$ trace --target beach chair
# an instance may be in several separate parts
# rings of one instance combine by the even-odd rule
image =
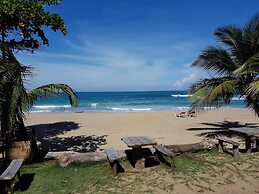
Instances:
[[[187,114],[188,117],[196,117],[197,115],[198,114],[194,111],[188,111]]]
[[[185,112],[177,112],[179,113],[175,113],[176,118],[177,117],[181,117],[182,118],[187,116],[187,113]]]

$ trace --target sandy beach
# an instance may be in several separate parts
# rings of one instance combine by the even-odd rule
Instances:
[[[33,113],[29,115],[26,121],[26,125],[36,129],[36,138],[46,144],[54,151],[61,151],[76,144],[82,150],[82,146],[88,149],[90,147],[90,151],[100,151],[107,147],[112,147],[118,150],[123,150],[127,149],[126,145],[121,141],[121,137],[144,135],[154,138],[158,143],[165,144],[183,144],[200,142],[205,137],[200,135],[207,132],[217,131],[220,128],[226,128],[230,126],[259,126],[258,118],[251,110],[245,109],[228,108],[206,111],[198,113],[197,117],[190,117],[182,118],[176,117],[174,112],[108,112],[90,113],[86,112],[82,113]],[[258,192],[258,179],[253,177],[258,177],[258,171],[252,162],[257,161],[258,155],[251,155],[252,158],[248,159],[248,155],[243,155],[242,159],[236,161],[231,157],[207,157],[205,161],[209,163],[210,169],[207,173],[200,173],[192,174],[193,178],[188,176],[179,180],[169,173],[167,168],[160,169],[159,173],[153,168],[147,168],[136,176],[142,185],[135,186],[139,189],[137,193],[146,193],[147,189],[153,189],[158,193],[168,193],[164,188],[170,188],[174,185],[173,193],[198,193],[202,192],[211,193],[253,193]],[[134,177],[135,173],[127,173],[127,180],[120,175],[118,181],[118,185],[126,184],[120,188],[122,193],[131,185],[130,178]],[[148,183],[152,177],[156,177],[155,185],[143,185],[142,181]],[[129,167],[126,171],[131,172],[133,167]],[[242,177],[238,177],[241,171]],[[222,164],[219,169],[218,164]],[[249,168],[249,172],[244,170]],[[248,162],[240,162],[245,160]],[[232,165],[236,165],[235,169]]]
[[[189,117],[183,118],[175,117],[175,112],[105,112],[91,113],[87,112],[81,113],[31,113],[26,120],[26,125],[29,126],[35,125],[36,129],[36,138],[42,128],[46,129],[43,135],[52,135],[61,138],[67,138],[75,136],[86,136],[96,138],[101,137],[105,143],[98,145],[96,151],[108,147],[114,147],[115,149],[122,150],[126,148],[126,145],[121,141],[121,137],[128,136],[136,136],[143,135],[151,137],[157,140],[158,143],[165,144],[182,144],[200,142],[204,137],[199,135],[200,134],[216,128],[224,127],[224,125],[230,125],[234,124],[239,125],[243,125],[247,124],[252,125],[259,125],[258,119],[252,111],[247,109],[229,108],[223,108],[221,109],[205,111],[198,113],[197,117]],[[52,127],[56,128],[54,134]]]

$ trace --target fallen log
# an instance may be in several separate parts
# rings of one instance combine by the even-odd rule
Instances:
[[[105,153],[103,152],[94,152],[80,153],[72,151],[65,151],[63,152],[48,152],[46,156],[45,157],[46,160],[51,159],[59,160],[58,161],[60,166],[66,166],[74,162],[79,162],[98,161],[103,161],[107,159],[107,157]],[[125,153],[119,152],[119,155],[122,157],[120,158],[124,158],[126,157]]]
[[[180,144],[172,145],[165,145],[165,147],[169,149],[173,152],[177,154],[183,153],[186,152],[194,152],[204,150],[209,150],[213,148],[214,146],[215,148],[215,143],[213,141],[209,140],[206,140],[201,142],[190,144],[182,144],[178,145]]]

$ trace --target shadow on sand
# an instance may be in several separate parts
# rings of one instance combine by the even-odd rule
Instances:
[[[207,123],[199,123],[205,125],[205,127],[199,128],[189,128],[186,130],[191,131],[199,131],[206,130],[206,132],[204,132],[197,134],[198,136],[202,137],[211,138],[215,138],[219,136],[234,137],[240,137],[244,139],[246,137],[242,134],[239,134],[228,129],[231,129],[229,128],[246,127],[255,127],[255,128],[259,126],[259,123],[248,123],[242,124],[237,121],[233,122],[227,121],[223,121],[225,122]]]
[[[106,139],[107,135],[97,136],[94,135],[90,136],[82,136],[62,137],[58,137],[58,136],[70,131],[72,131],[80,128],[79,124],[74,122],[55,122],[57,123],[43,124],[42,124],[27,126],[28,131],[32,136],[36,136],[35,137],[36,140],[41,142],[44,148],[50,151],[70,151],[85,152],[89,152],[96,151],[101,145],[105,145],[106,143]]]

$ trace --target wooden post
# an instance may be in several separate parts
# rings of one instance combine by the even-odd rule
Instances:
[[[223,141],[219,140],[219,142],[218,149],[220,153],[223,153]]]
[[[118,161],[114,161],[112,165],[114,166],[112,166],[113,172],[113,176],[117,176],[118,172]]]
[[[251,146],[251,136],[246,136],[246,153],[250,154],[252,149]]]
[[[171,169],[176,167],[175,162],[175,157],[170,157],[170,161]]]
[[[12,181],[13,180],[8,180],[5,185],[5,190],[8,194],[9,193],[13,194]]]
[[[259,151],[259,137],[256,137],[256,150]]]
[[[156,151],[155,150],[154,157],[155,155],[155,159],[158,163],[159,159],[158,156],[158,152]]]
[[[235,145],[233,145],[233,155],[234,157],[238,157],[239,155],[239,147]]]

